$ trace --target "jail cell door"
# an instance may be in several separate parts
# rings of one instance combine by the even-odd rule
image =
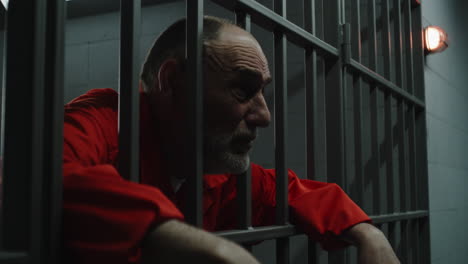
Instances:
[[[0,263],[59,263],[62,195],[61,190],[62,166],[63,88],[63,61],[64,9],[65,1],[31,0],[29,1],[9,1],[8,8],[3,13],[6,17],[6,39],[4,43],[5,73],[2,88],[2,107],[4,111],[4,148],[2,152],[3,161],[1,209],[1,222]]]

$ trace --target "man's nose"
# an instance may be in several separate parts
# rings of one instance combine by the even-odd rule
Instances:
[[[259,93],[258,95],[253,98],[252,99],[250,108],[246,116],[246,122],[250,125],[258,127],[266,127],[270,124],[271,120],[271,115],[266,103],[265,99],[262,93]]]

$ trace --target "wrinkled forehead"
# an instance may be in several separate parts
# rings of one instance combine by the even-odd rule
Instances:
[[[212,69],[218,71],[230,72],[240,70],[248,70],[260,74],[264,80],[271,78],[266,58],[258,42],[248,33],[239,28],[231,27],[227,27],[227,29],[222,29],[217,40],[205,42],[205,60]]]

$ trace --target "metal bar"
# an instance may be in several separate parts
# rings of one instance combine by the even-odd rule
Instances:
[[[406,79],[407,85],[406,83],[407,90],[410,94],[414,95],[413,68],[413,53],[412,28],[411,5],[411,0],[404,0],[404,18],[405,16],[404,23],[404,33],[406,37],[405,39],[406,41],[405,45],[406,49],[405,50],[406,56],[405,60],[406,64]]]
[[[326,177],[326,173],[322,175],[319,167],[320,161],[320,156],[325,154],[320,147],[321,138],[320,134],[322,130],[325,136],[325,126],[321,126],[319,122],[320,118],[319,114],[320,110],[318,84],[318,72],[319,68],[316,48],[310,47],[305,49],[304,55],[305,80],[306,94],[306,157],[306,170],[307,178],[313,180],[319,180],[320,176]],[[319,37],[322,27],[323,12],[321,12],[322,0],[303,0],[304,18],[304,29],[315,36]],[[314,240],[308,239],[308,263],[321,263],[321,255],[326,254]]]
[[[400,251],[401,258],[401,262],[404,263],[410,263],[409,260],[409,252],[408,254],[409,248],[409,241],[408,226],[409,222],[408,220],[404,220],[400,222],[401,227],[400,234],[401,240],[400,247],[401,253]]]
[[[251,228],[252,224],[252,209],[251,202],[252,198],[251,191],[251,172],[250,167],[246,172],[237,176],[237,188],[238,192],[237,197],[239,209],[238,218],[239,229],[247,229]],[[236,24],[243,28],[247,31],[250,32],[251,27],[250,16],[242,12],[236,12]]]
[[[2,251],[1,253],[0,251],[0,263],[5,264],[25,264],[30,263],[30,260],[29,256],[25,253],[11,252],[6,252]],[[58,263],[60,262],[55,262]]]
[[[378,224],[387,223],[405,220],[409,220],[412,219],[429,217],[429,211],[427,210],[418,210],[416,211],[410,211],[402,213],[394,213],[390,214],[378,215],[370,216],[370,217],[375,224]]]
[[[405,114],[405,109],[406,103],[415,103],[409,100],[405,100],[402,96],[398,97],[397,106],[398,134],[398,156],[399,194],[399,209],[403,212],[407,210],[406,203],[406,187],[405,183],[406,179],[406,166],[407,168],[405,145],[405,125],[406,121]],[[395,85],[401,87],[399,91],[403,92],[408,96],[413,96],[403,90],[403,43],[402,28],[401,5],[401,0],[394,0],[393,5],[395,26],[394,30],[395,34],[394,42],[395,52]]]
[[[237,188],[238,192],[237,196],[239,209],[238,218],[238,222],[239,228],[244,229],[250,229],[252,225],[252,208],[251,203],[252,199],[251,194],[251,171],[250,166],[248,170],[244,173],[237,176]]]
[[[319,140],[317,131],[319,130],[318,118],[317,71],[317,52],[312,48],[307,48],[305,51],[305,71],[306,113],[305,111],[306,119],[306,133],[307,149],[306,153],[307,157],[307,179],[315,179],[316,175],[318,175],[317,164],[319,163],[318,158],[318,140]],[[315,19],[315,3],[312,3],[313,0],[304,0],[304,26],[307,31],[315,35],[316,34]]]
[[[383,29],[382,27],[383,35],[383,46],[382,51],[383,49],[384,72],[384,76],[387,80],[391,80],[393,60],[392,59],[392,47],[391,34],[390,15],[390,11],[389,0],[382,0],[382,9]]]
[[[393,131],[392,105],[393,101],[392,96],[387,93],[384,98],[385,102],[384,109],[385,107],[385,148],[386,170],[386,175],[387,179],[386,183],[387,191],[387,204],[386,213],[396,212],[395,203],[395,198],[394,175],[393,148],[394,144],[393,139],[394,136]],[[390,241],[393,245],[395,242],[395,233],[390,231],[394,231],[394,226],[390,225],[389,226]]]
[[[2,36],[2,41],[1,58],[3,58],[1,64],[1,92],[0,105],[1,103],[0,110],[0,156],[3,157],[4,153],[5,117],[5,81],[6,75],[7,39],[7,34],[5,29],[1,34]],[[3,236],[3,211],[4,210],[0,209],[0,238],[4,237]],[[0,178],[3,183],[4,175],[4,165],[3,158],[0,162],[1,167],[0,170]],[[0,184],[0,191],[1,199],[3,199],[4,188],[4,184]],[[0,239],[0,248],[3,248],[3,239]],[[6,25],[7,20],[5,15],[2,22]],[[6,10],[3,11],[6,12]]]
[[[408,125],[408,146],[409,162],[409,185],[410,201],[409,206],[410,210],[417,210],[418,206],[417,202],[419,193],[418,190],[417,174],[416,169],[416,162],[417,154],[415,134],[415,116],[416,112],[414,107],[410,104],[407,114],[409,124]],[[406,0],[404,7],[405,22],[406,50],[406,73],[407,91],[414,95],[414,81],[413,36],[412,13],[412,9],[411,0]],[[408,251],[409,259],[412,263],[418,263],[418,243],[419,245],[418,236],[418,230],[411,220],[408,225],[409,231],[409,242],[415,249]]]
[[[244,12],[240,11],[236,11],[235,16],[236,14],[236,24],[240,27],[247,31],[247,32],[251,32],[251,19],[250,15]]]
[[[425,111],[420,111],[416,113],[416,147],[418,151],[418,155],[416,158],[417,177],[416,181],[418,185],[419,200],[417,204],[418,209],[429,210],[428,170],[427,163],[427,152],[426,115]],[[424,73],[424,49],[422,39],[422,23],[421,6],[419,5],[413,7],[413,33],[414,77],[415,96],[424,100],[425,96]],[[420,245],[419,252],[419,257],[420,263],[430,263],[430,241],[429,219],[420,219],[419,222]]]
[[[139,67],[139,53],[141,18],[140,14],[141,10],[141,0],[121,0],[121,17],[120,32],[121,36],[120,43],[120,58],[119,109],[119,171],[123,178],[136,182],[139,182],[139,96],[138,85],[139,79],[138,75]]]
[[[265,28],[271,31],[277,31],[285,34],[289,41],[297,45],[305,48],[311,46],[316,49],[319,54],[326,56],[338,57],[339,53],[338,49],[325,42],[291,22],[289,22],[286,18],[276,13],[268,8],[257,2],[252,0],[211,0],[214,2],[232,11],[241,10],[251,15],[252,19]]]
[[[421,6],[419,5],[413,5],[412,14],[413,12],[412,18],[413,46],[413,60],[414,86],[414,90],[413,95],[420,99],[424,101],[425,100],[424,71],[424,56],[423,33]]]
[[[47,1],[47,38],[45,72],[45,105],[45,127],[44,140],[45,148],[42,157],[45,163],[44,166],[45,175],[44,184],[45,199],[44,209],[47,219],[44,221],[45,225],[43,228],[45,234],[40,242],[45,248],[43,255],[43,263],[60,263],[61,252],[62,208],[62,177],[63,124],[64,86],[64,55],[65,19],[66,15],[65,2],[61,0],[55,0],[53,1]]]
[[[202,70],[202,49],[203,17],[204,13],[203,6],[203,0],[186,0],[187,23],[186,28],[186,45],[188,64],[188,81],[192,86],[187,93],[187,106],[186,111],[188,119],[187,126],[187,134],[189,145],[187,149],[187,157],[184,157],[186,165],[185,168],[186,175],[190,175],[187,180],[188,186],[190,186],[188,196],[188,203],[184,213],[188,222],[195,226],[201,227],[203,223],[202,206],[203,160],[202,161],[203,145],[203,138],[202,134],[203,120],[203,103]]]
[[[395,39],[394,37],[395,61],[396,68],[395,75],[395,83],[398,88],[403,86],[403,47],[402,28],[401,7],[401,0],[394,0],[393,4],[394,20],[395,21],[394,25]],[[411,96],[410,93],[406,95]],[[403,90],[402,88],[399,90]]]
[[[419,258],[420,252],[420,248],[421,243],[420,240],[419,219],[412,219],[412,221],[410,221],[411,229],[412,235],[411,233],[412,239],[411,244],[413,245],[412,252],[411,251],[412,257],[412,262],[410,263],[420,263],[420,256]]]
[[[307,179],[316,180],[319,173],[317,166],[319,164],[318,155],[320,152],[318,146],[319,139],[318,134],[319,125],[318,124],[317,71],[317,52],[312,48],[306,48],[304,54],[305,80],[306,106],[305,104],[306,109],[305,113],[306,117],[306,169]],[[304,29],[314,35],[316,35],[316,31],[315,0],[303,0],[304,20]],[[317,249],[317,243],[309,238],[308,243],[308,255],[309,263],[319,263],[319,259]]]
[[[397,113],[399,121],[398,128],[398,147],[399,179],[400,201],[400,211],[403,212],[409,210],[407,203],[407,193],[406,184],[407,172],[406,143],[406,115],[405,117],[406,109],[405,111],[406,105],[403,101],[399,101],[397,107]]]
[[[287,116],[287,40],[282,31],[274,31],[274,41],[275,85],[274,89],[275,109],[275,158],[276,180],[276,224],[281,225],[287,224],[289,220],[288,187],[288,174],[286,164],[286,150],[287,128],[288,127]],[[277,263],[281,264],[285,264],[289,263],[289,238],[276,239],[276,255]],[[274,11],[282,17],[286,17],[286,0],[274,0]]]
[[[249,230],[232,230],[220,232],[216,232],[215,234],[224,238],[240,243],[256,242],[266,240],[292,236],[297,235],[302,233],[294,226],[289,224],[287,225],[272,226],[253,228]]]
[[[326,105],[327,141],[327,172],[329,176],[329,181],[342,184],[344,180],[345,170],[345,163],[343,113],[344,113],[343,104],[344,99],[342,77],[342,61],[338,59],[336,60],[327,60],[325,68]],[[326,16],[324,21],[325,27],[325,32],[331,32],[329,36],[331,42],[336,42],[340,41],[338,31],[340,30],[339,21],[337,14],[339,0],[324,2],[326,12],[333,13],[335,15]],[[337,34],[332,34],[334,32]]]
[[[326,120],[327,138],[326,142],[327,148],[327,165],[328,181],[336,183],[346,189],[346,175],[347,171],[346,166],[346,147],[345,142],[346,128],[344,119],[346,98],[344,77],[345,73],[342,55],[339,59],[325,58],[325,65],[326,113]],[[343,38],[343,29],[342,25],[344,21],[341,14],[342,6],[342,0],[336,0],[332,1],[323,1],[323,12],[328,15],[324,15],[324,37],[325,41],[337,47],[343,47],[344,43]],[[343,263],[346,259],[345,251],[338,251],[328,254],[328,263]]]
[[[375,0],[367,0],[368,5],[370,4],[370,6],[368,6],[368,24],[367,22],[369,45],[368,55],[369,59],[369,67],[370,69],[375,71],[376,73],[376,69],[378,64],[377,59],[378,55],[377,48],[378,47],[377,43],[376,22],[376,9]]]
[[[371,162],[373,205],[372,212],[375,214],[380,214],[382,209],[381,206],[382,199],[380,189],[381,184],[380,163],[380,144],[378,135],[379,117],[379,109],[378,104],[379,98],[379,91],[375,83],[370,83],[370,114],[371,136],[370,140],[371,142]],[[368,0],[368,19],[369,45],[369,49],[368,53],[369,59],[369,68],[372,70],[377,71],[377,44],[376,21],[376,11],[375,0]]]
[[[384,92],[389,92],[395,97],[403,100],[419,109],[425,109],[425,103],[419,99],[405,91],[396,84],[391,82],[375,72],[356,61],[351,58],[350,68],[355,72],[362,75],[363,78],[371,83],[375,83],[378,87],[380,89]],[[398,65],[398,59],[396,64]],[[398,77],[398,70],[397,75]]]
[[[287,42],[286,38],[282,32],[274,32],[275,42],[275,60],[274,58],[275,66],[275,142],[276,186],[276,224],[286,224],[288,221],[288,206],[287,193],[288,179],[286,163],[287,115],[287,65],[286,56]],[[275,11],[285,15],[286,13],[286,2],[283,0],[275,0]]]
[[[362,145],[364,141],[363,134],[363,123],[362,90],[362,77],[358,74],[353,74],[353,102],[354,124],[354,146],[355,168],[355,178],[356,182],[354,191],[355,195],[354,200],[355,198],[356,203],[362,206],[364,201],[363,194],[363,188],[364,184],[363,179],[364,172],[363,163]],[[361,46],[361,34],[360,11],[360,0],[352,1],[352,9],[356,12],[352,12],[351,47],[351,52],[354,58],[359,62],[361,62],[362,53]]]
[[[3,212],[3,245],[6,250],[15,251],[27,251],[35,258],[40,258],[40,244],[34,242],[40,241],[41,237],[39,233],[43,226],[42,207],[42,184],[43,171],[42,156],[44,148],[43,142],[44,100],[44,68],[45,30],[46,18],[44,1],[11,1],[9,4],[8,17],[6,69],[6,88],[5,123],[5,146]]]
[[[389,92],[386,92],[384,98],[384,121],[385,127],[384,132],[385,144],[386,180],[387,206],[384,211],[390,213],[395,211],[394,202],[394,193],[393,160],[393,129],[392,108],[393,98]],[[392,53],[391,36],[390,13],[389,0],[383,0],[382,4],[383,22],[383,46],[384,68],[384,76],[387,80],[391,80],[392,70]],[[388,229],[393,229],[390,225]]]
[[[408,125],[408,149],[409,157],[408,164],[409,162],[410,196],[410,205],[409,203],[410,210],[415,210],[417,207],[416,201],[417,201],[418,190],[416,179],[416,160],[417,152],[415,140],[415,108],[410,104],[407,115],[409,124]],[[405,23],[406,49],[406,71],[407,73],[406,78],[407,86],[407,90],[410,94],[414,94],[414,85],[413,54],[412,29],[411,4],[411,0],[406,0],[404,7]]]
[[[420,257],[421,263],[430,263],[431,254],[430,249],[431,248],[430,243],[430,237],[429,222],[429,218],[421,218],[420,220],[419,218],[420,228],[419,232],[420,231],[422,244],[419,253],[420,251]]]

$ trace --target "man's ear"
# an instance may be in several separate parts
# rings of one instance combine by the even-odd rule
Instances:
[[[161,65],[159,69],[158,75],[159,85],[159,91],[161,95],[168,96],[172,96],[179,93],[180,90],[182,89],[184,76],[178,61],[172,58],[164,61]]]

